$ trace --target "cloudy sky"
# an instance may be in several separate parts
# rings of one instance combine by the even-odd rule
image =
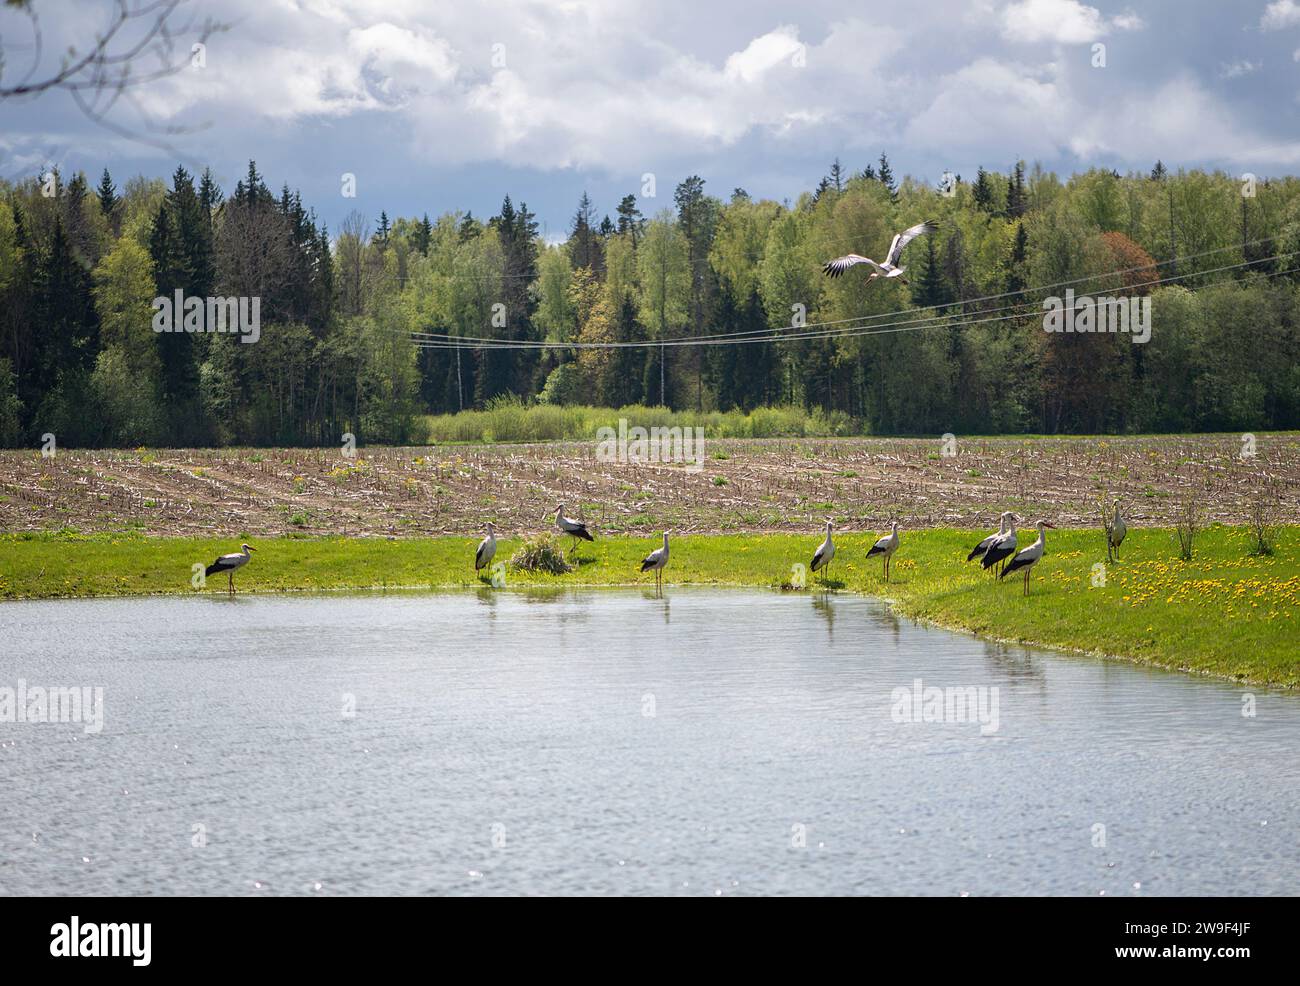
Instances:
[[[287,180],[333,228],[354,207],[372,217],[463,209],[490,216],[506,193],[528,202],[552,238],[563,231],[579,195],[587,189],[602,215],[655,174],[658,195],[640,203],[646,213],[671,205],[672,187],[687,174],[702,174],[710,191],[726,198],[735,186],[780,200],[812,187],[834,157],[856,171],[886,150],[897,173],[937,181],[945,169],[972,176],[978,164],[1003,170],[1018,157],[1065,173],[1095,165],[1148,170],[1154,161],[1268,175],[1300,172],[1300,1],[1165,0],[1090,5],[1076,0],[940,0],[885,4],[782,0],[616,2],[612,0],[500,0],[452,3],[402,0],[190,0],[188,16],[213,16],[229,26],[209,41],[202,61],[114,106],[109,121],[136,139],[86,120],[65,92],[0,103],[0,176],[13,179],[48,167],[166,176],[177,164],[210,165],[228,191],[252,156],[274,188]],[[68,45],[82,46],[109,17],[107,0],[36,0],[49,66]],[[25,72],[34,52],[25,19],[0,12],[7,84]],[[181,128],[160,151],[137,138],[161,127]],[[356,199],[342,196],[344,173],[356,175]]]

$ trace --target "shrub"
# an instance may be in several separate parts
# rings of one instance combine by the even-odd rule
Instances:
[[[565,558],[562,548],[550,537],[531,537],[512,556],[509,564],[517,570],[531,572],[541,571],[553,575],[560,575],[571,571],[572,567]]]

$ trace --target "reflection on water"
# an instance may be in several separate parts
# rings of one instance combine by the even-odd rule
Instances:
[[[0,893],[244,893],[683,894],[831,893],[1282,894],[1297,888],[1300,699],[1257,691],[1255,717],[1242,716],[1244,690],[1231,685],[978,640],[902,622],[879,603],[854,595],[668,589],[524,592],[111,600],[0,605],[0,685],[104,686],[104,730],[92,735],[75,723],[0,723]],[[998,728],[988,735],[958,712],[965,695],[997,696]],[[898,695],[917,696],[915,715],[901,715]]]

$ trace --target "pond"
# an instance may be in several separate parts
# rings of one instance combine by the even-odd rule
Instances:
[[[662,599],[640,590],[160,598],[0,604],[0,764],[7,788],[0,806],[0,894],[601,894],[614,895],[897,894],[1293,895],[1300,875],[1300,700],[1293,696],[1131,666],[999,645],[899,620],[878,600],[848,595],[670,588]],[[83,707],[62,706],[73,722],[40,722],[40,688],[89,689]]]

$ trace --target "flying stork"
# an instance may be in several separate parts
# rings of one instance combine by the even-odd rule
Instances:
[[[1053,524],[1040,520],[1037,525],[1038,531],[1038,537],[1031,545],[1019,551],[1012,560],[999,575],[999,579],[1005,578],[1011,572],[1024,570],[1024,595],[1029,596],[1030,571],[1043,557],[1045,546],[1045,528],[1055,528]]]
[[[223,571],[228,574],[228,590],[231,595],[235,594],[233,579],[234,572],[249,562],[250,558],[249,552],[256,550],[247,544],[242,544],[240,552],[226,554],[219,557],[205,569],[205,579]]]
[[[903,284],[908,284],[906,280],[901,278],[906,268],[899,265],[904,247],[912,240],[922,235],[934,232],[938,227],[937,221],[926,221],[895,234],[884,262],[880,264],[869,258],[851,253],[827,262],[823,268],[824,273],[833,278],[841,276],[845,271],[858,264],[869,264],[873,269],[867,280],[873,280],[878,277],[891,278],[900,278]]]
[[[889,578],[890,561],[899,545],[898,522],[894,521],[891,526],[891,533],[879,539],[867,553],[867,557],[882,555],[882,569],[884,578],[887,582]]]

